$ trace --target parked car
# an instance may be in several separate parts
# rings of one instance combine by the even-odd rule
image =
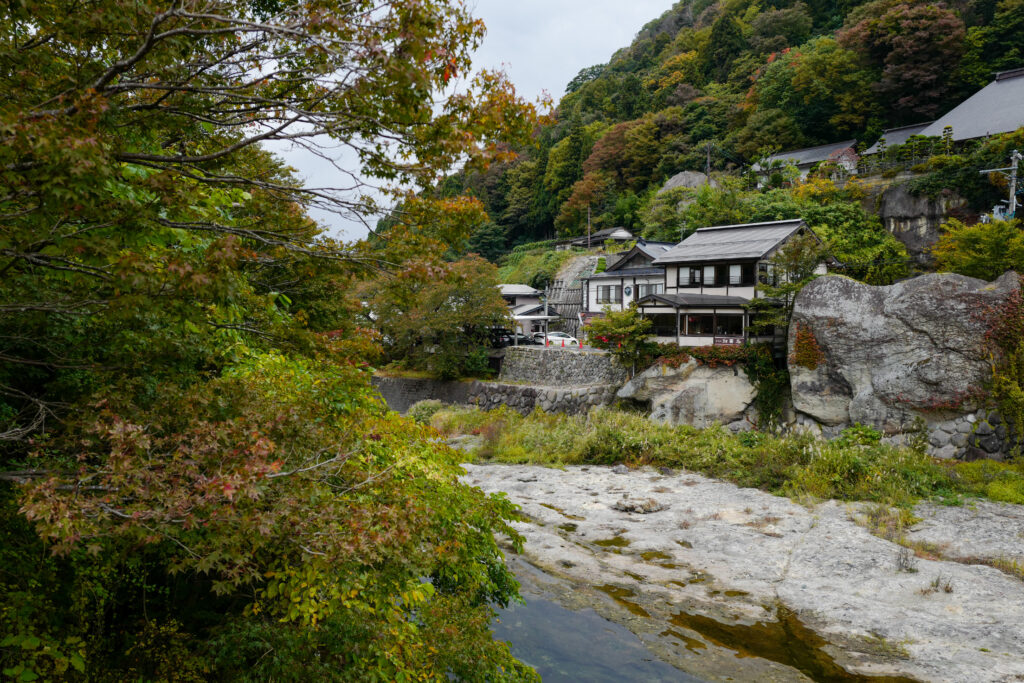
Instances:
[[[579,346],[578,340],[573,336],[561,331],[548,331],[547,336],[549,344],[555,346]],[[545,344],[545,336],[543,332],[538,332],[533,335],[535,343],[541,344]]]
[[[508,346],[521,345],[531,345],[536,343],[533,338],[521,333],[515,332],[505,329],[494,329],[491,335],[491,343],[493,348],[503,348]]]

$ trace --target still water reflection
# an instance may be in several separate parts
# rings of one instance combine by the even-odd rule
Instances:
[[[498,610],[498,619],[494,626],[496,637],[510,643],[513,655],[537,669],[545,683],[580,682],[595,683],[633,681],[656,683],[700,683],[700,679],[695,678],[655,658],[636,636],[627,629],[603,618],[591,609],[573,611],[560,606],[536,580],[543,574],[528,565],[520,564],[515,568],[521,584],[521,593],[528,603]]]

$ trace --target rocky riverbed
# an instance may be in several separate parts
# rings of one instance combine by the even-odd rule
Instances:
[[[589,607],[632,630],[657,657],[705,680],[1024,681],[1024,581],[983,563],[1024,565],[1024,507],[980,502],[961,507],[920,506],[915,513],[923,520],[904,533],[907,540],[944,559],[921,559],[895,543],[876,537],[854,520],[864,516],[865,507],[832,501],[810,506],[693,474],[597,467],[551,469],[532,466],[467,465],[466,480],[489,492],[503,491],[522,508],[524,520],[515,525],[526,539],[525,559],[573,587],[559,598],[569,608]]]

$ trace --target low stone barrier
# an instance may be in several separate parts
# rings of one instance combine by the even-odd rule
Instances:
[[[436,399],[448,404],[468,404],[473,382],[469,382],[380,376],[374,376],[371,381],[378,390],[390,409],[403,414],[413,405],[421,400]]]
[[[627,380],[627,373],[615,357],[607,353],[559,347],[551,348],[536,346],[507,347],[499,380],[511,382],[524,382],[546,386],[621,385]]]
[[[435,399],[451,405],[476,405],[485,410],[490,410],[505,405],[523,414],[527,414],[538,407],[546,411],[573,414],[585,412],[592,406],[610,404],[614,398],[616,386],[591,385],[587,386],[540,386],[478,381],[446,381],[427,379],[376,376],[371,379],[390,409],[403,413],[420,400]]]
[[[469,402],[478,405],[481,409],[490,410],[504,405],[523,414],[527,414],[538,407],[548,412],[558,412],[572,415],[587,412],[591,406],[609,405],[615,397],[616,387],[599,385],[568,387],[533,386],[487,382],[474,382],[469,394]]]

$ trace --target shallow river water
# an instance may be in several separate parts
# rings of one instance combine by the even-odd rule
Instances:
[[[552,578],[527,563],[516,563],[516,571],[526,605],[513,605],[501,610],[494,626],[497,639],[509,642],[513,653],[540,673],[545,683],[620,683],[624,681],[642,681],[652,683],[688,683],[701,681],[656,658],[631,631],[600,616],[592,609],[570,610],[557,603],[558,583],[552,583]],[[567,585],[561,588],[571,590]]]

